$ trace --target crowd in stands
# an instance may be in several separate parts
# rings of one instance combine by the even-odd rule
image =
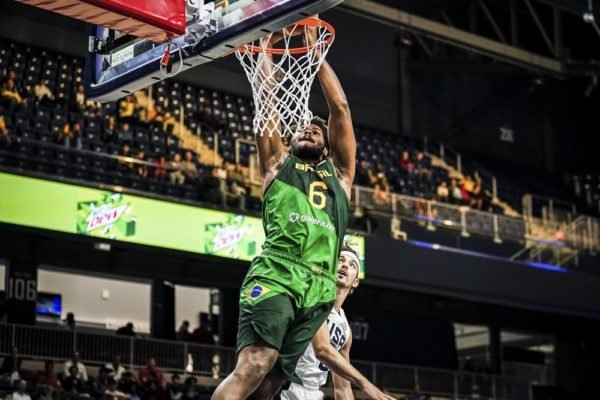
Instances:
[[[0,368],[0,393],[4,400],[70,400],[74,399],[105,400],[199,400],[203,398],[195,376],[186,376],[184,380],[177,374],[172,374],[168,383],[165,373],[157,367],[155,358],[148,358],[145,366],[136,371],[127,368],[122,362],[120,356],[115,355],[112,362],[99,366],[97,376],[89,376],[87,367],[82,361],[78,351],[74,351],[71,357],[62,363],[62,370],[58,372],[54,361],[48,359],[44,364],[44,370],[36,371],[24,369],[22,359],[17,348],[13,346],[10,355],[4,359]]]
[[[237,139],[252,139],[252,101],[238,98],[169,80],[155,84],[153,100],[141,100],[133,93],[115,103],[102,105],[85,98],[82,60],[12,43],[0,43],[0,73],[4,72],[0,93],[0,150],[9,148],[21,154],[13,157],[0,153],[0,163],[80,179],[115,184],[191,200],[208,202],[226,208],[260,210],[260,190],[252,190],[248,167],[253,148],[234,149]],[[450,177],[445,169],[433,165],[419,142],[356,126],[358,145],[358,163],[356,183],[373,189],[373,201],[378,205],[389,204],[392,192],[489,211],[502,212],[492,205],[490,192],[476,172],[459,177]],[[213,165],[202,164],[196,151],[182,147],[179,138],[173,134],[182,116],[188,129],[197,134],[209,148],[218,152],[223,161]],[[83,150],[83,155],[41,149],[31,142],[49,142],[73,150]],[[113,157],[99,157],[102,153]]]

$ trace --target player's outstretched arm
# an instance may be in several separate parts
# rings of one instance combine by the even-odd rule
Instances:
[[[263,191],[275,176],[279,167],[287,155],[287,151],[280,136],[281,126],[278,115],[274,113],[269,120],[263,132],[257,132],[255,139],[257,147],[259,168],[263,181]],[[263,85],[270,88],[274,87],[276,83],[273,73],[273,61],[271,55],[265,53],[260,61],[259,72],[264,80]],[[276,33],[261,39],[261,45],[270,47],[283,37]],[[269,90],[267,95],[261,101],[268,103],[274,103],[273,93]],[[276,110],[277,108],[271,105],[266,108]]]
[[[355,171],[356,141],[352,121],[350,109],[343,89],[335,73],[332,68],[325,59],[319,71],[319,78],[321,86],[329,108],[328,137],[330,148],[330,156],[339,172],[342,186],[350,199],[352,183],[354,179]]]
[[[329,367],[332,372],[346,379],[360,388],[372,399],[377,400],[393,400],[393,398],[383,393],[377,388],[342,356],[331,344],[327,323],[325,322],[318,331],[312,341],[313,348],[318,359]]]
[[[334,390],[334,396],[335,400],[354,400],[354,396],[352,390],[351,383],[347,380],[336,374],[337,373],[332,372],[332,379]],[[351,334],[345,345],[340,351],[340,353],[349,364],[350,362],[349,355],[352,342],[352,336]]]

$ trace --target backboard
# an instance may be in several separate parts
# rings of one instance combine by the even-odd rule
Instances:
[[[89,44],[85,75],[87,97],[93,100],[104,102],[113,101],[190,68],[206,63],[230,53],[236,48],[312,15],[322,12],[342,2],[344,0],[267,0],[209,1],[205,3],[195,0],[186,0],[186,34],[175,38],[165,43],[155,43],[145,39],[137,38],[96,25],[88,25]],[[170,56],[170,61],[166,63],[163,57],[167,52]]]

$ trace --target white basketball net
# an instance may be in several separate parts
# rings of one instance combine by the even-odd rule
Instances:
[[[333,40],[334,34],[324,27],[318,27],[315,44],[308,47],[307,52],[302,54],[290,54],[291,45],[307,34],[307,26],[296,24],[287,28],[276,48],[284,54],[269,55],[267,48],[273,35],[282,33],[273,33],[251,44],[253,51],[249,51],[250,45],[244,46],[235,52],[243,67],[252,89],[255,106],[254,127],[254,135],[275,134],[282,136],[291,135],[309,125],[313,115],[309,108],[309,99],[311,86]],[[302,35],[292,36],[286,32],[300,32],[301,29]]]

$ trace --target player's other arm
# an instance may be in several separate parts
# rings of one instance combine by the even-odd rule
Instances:
[[[332,380],[334,388],[334,396],[335,400],[354,400],[354,398],[350,382],[333,372],[332,373]],[[340,351],[340,353],[349,365],[350,363],[349,355],[352,342],[352,335],[350,335],[348,341]]]
[[[313,348],[316,356],[320,361],[327,365],[332,372],[346,379],[360,388],[372,399],[379,400],[393,400],[393,398],[383,393],[377,388],[365,377],[348,362],[331,344],[327,323],[324,323],[318,331],[312,341]]]
[[[356,141],[352,121],[350,109],[343,89],[335,73],[332,68],[325,59],[319,71],[319,78],[323,93],[326,99],[329,108],[328,137],[330,148],[330,155],[340,175],[341,183],[349,198],[355,173]]]
[[[264,131],[256,133],[255,140],[257,147],[259,169],[263,180],[263,191],[275,176],[279,167],[287,155],[287,150],[280,136],[281,126],[278,113],[274,113],[267,122]],[[265,81],[263,84],[269,88],[273,88],[277,82],[276,82],[272,72],[273,62],[271,55],[265,54],[260,61],[260,67],[261,75]],[[272,47],[282,36],[278,34],[272,34],[260,40],[265,41],[264,46]],[[261,101],[268,103],[272,103],[266,109],[276,110],[274,104],[276,100],[273,92],[267,90],[268,94]]]

